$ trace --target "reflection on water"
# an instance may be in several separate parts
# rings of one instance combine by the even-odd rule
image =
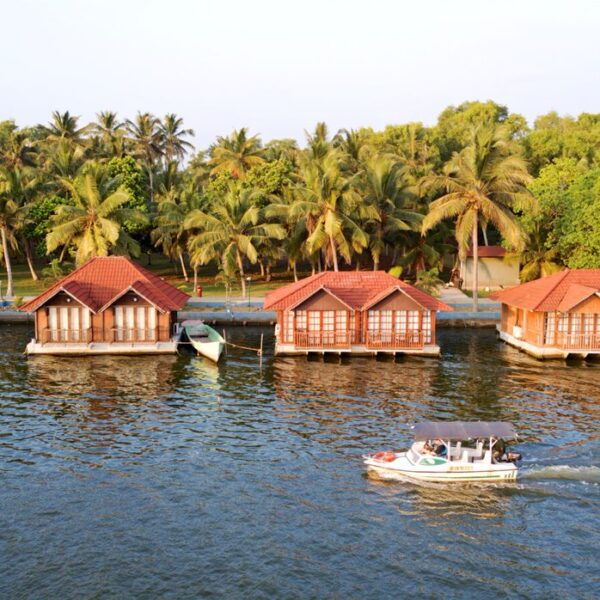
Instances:
[[[153,597],[176,598],[219,597],[402,597],[415,594],[479,597],[495,592],[502,597],[593,596],[600,584],[596,561],[600,546],[600,401],[600,364],[541,363],[497,342],[494,331],[441,331],[442,359],[308,361],[302,358],[274,358],[268,346],[262,370],[255,355],[233,349],[218,367],[184,349],[179,356],[58,358],[21,356],[29,331],[17,326],[1,329],[4,351],[0,356],[0,472],[3,481],[0,517],[0,597]],[[366,476],[361,461],[362,452],[410,445],[409,422],[440,419],[510,420],[521,434],[519,449],[524,453],[523,477],[516,483],[450,485],[379,480]],[[256,347],[261,330],[234,328],[227,335],[235,343]]]

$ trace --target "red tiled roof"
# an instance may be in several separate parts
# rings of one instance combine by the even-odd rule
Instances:
[[[189,299],[188,295],[167,283],[159,277],[126,257],[96,257],[57,282],[37,297],[21,306],[20,311],[33,312],[58,293],[64,291],[95,312],[109,305],[130,289],[141,295],[163,312],[180,309]]]
[[[326,271],[282,287],[267,294],[264,303],[264,308],[271,310],[285,310],[303,301],[320,289],[330,290],[335,296],[354,309],[359,310],[374,303],[371,301],[382,299],[395,289],[399,289],[422,306],[430,310],[437,310],[452,311],[451,307],[411,285],[396,278],[382,271],[358,271],[338,272]]]
[[[492,258],[502,258],[506,255],[506,251],[503,247],[499,246],[487,246],[478,246],[478,258],[486,258],[488,257]],[[467,255],[469,257],[473,257],[473,249],[469,248]]]
[[[578,269],[576,270],[565,270],[546,277],[495,293],[491,297],[505,304],[531,310],[544,312],[557,310],[568,311],[594,293],[600,291],[600,269]]]

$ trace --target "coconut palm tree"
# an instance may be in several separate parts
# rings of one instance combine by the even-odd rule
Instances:
[[[232,134],[228,137],[218,137],[217,142],[210,150],[210,157],[209,164],[211,167],[211,175],[215,175],[221,172],[228,172],[236,179],[243,178],[247,171],[251,168],[264,162],[264,152],[259,136],[248,137],[248,131],[246,127],[239,130],[234,130]]]
[[[52,113],[52,120],[47,126],[43,126],[42,130],[46,133],[48,141],[52,142],[56,142],[60,140],[67,140],[72,144],[76,146],[83,146],[86,141],[86,135],[90,130],[90,126],[78,127],[79,116],[71,115],[68,110],[61,114],[58,110]]]
[[[98,140],[103,152],[107,158],[111,158],[115,156],[122,157],[125,149],[124,144],[125,122],[120,121],[116,112],[110,111],[102,111],[96,114],[97,120],[92,126],[96,135],[98,136]]]
[[[154,202],[154,172],[156,165],[160,158],[164,153],[164,138],[162,133],[160,120],[149,113],[138,113],[134,121],[128,120],[126,122],[127,129],[130,135],[135,154],[144,164],[148,178],[150,198],[149,197],[151,207]]]
[[[178,183],[167,188],[161,188],[158,197],[158,208],[155,220],[155,227],[151,233],[151,240],[155,247],[160,247],[164,255],[172,259],[178,259],[180,263],[182,272],[185,280],[189,280],[186,268],[184,255],[186,251],[189,231],[184,225],[185,219],[190,212],[201,208],[201,199],[199,195],[191,184]]]
[[[491,224],[498,230],[510,247],[517,250],[523,247],[526,236],[514,212],[532,203],[533,199],[526,187],[530,179],[525,162],[517,152],[507,130],[502,126],[486,126],[472,129],[470,144],[459,153],[455,153],[445,166],[443,175],[425,177],[421,186],[423,190],[442,191],[442,195],[431,203],[422,225],[423,234],[445,219],[456,219],[455,233],[459,249],[459,257],[464,259],[470,240],[473,250],[474,269],[473,284],[473,310],[478,310],[478,229],[481,221]]]
[[[127,234],[123,226],[125,221],[139,225],[147,224],[148,218],[142,213],[133,209],[123,208],[130,199],[130,194],[126,189],[120,186],[118,178],[111,178],[105,165],[87,163],[75,180],[61,178],[60,183],[71,196],[73,204],[58,206],[52,219],[52,227],[46,238],[48,252],[52,252],[61,246],[65,249],[73,245],[76,250],[76,262],[79,266],[94,256],[107,256],[109,253],[139,255],[139,244]]]
[[[564,268],[560,261],[560,255],[559,250],[556,246],[548,247],[546,243],[546,238],[539,224],[537,222],[529,232],[529,238],[527,247],[521,254],[519,258],[522,266],[519,276],[520,281],[524,283],[542,277],[548,276]]]
[[[10,296],[12,293],[12,271],[10,261],[10,250],[19,250],[19,243],[24,250],[31,277],[35,281],[39,278],[34,268],[30,241],[25,234],[23,229],[27,222],[27,214],[31,206],[32,201],[40,186],[40,182],[34,169],[14,167],[10,169],[0,166],[0,225],[2,241],[2,251],[7,272],[11,272],[9,279]]]
[[[9,169],[18,168],[32,167],[36,166],[36,161],[38,149],[35,143],[29,139],[27,132],[18,130],[14,130],[9,136],[0,154],[0,164]]]
[[[285,229],[279,224],[266,222],[263,211],[256,206],[256,195],[252,190],[243,189],[233,182],[221,202],[211,207],[211,211],[195,210],[191,211],[185,220],[184,227],[193,231],[188,245],[192,264],[206,264],[213,260],[219,261],[225,274],[229,276],[238,275],[241,283],[242,295],[246,295],[246,286],[244,266],[245,259],[254,265],[258,259],[257,246],[271,239],[280,240],[285,237]]]
[[[373,262],[374,271],[379,268],[380,256],[387,246],[397,243],[399,233],[418,229],[423,218],[421,214],[405,207],[414,198],[409,185],[405,167],[391,157],[377,155],[369,160],[360,174],[360,192],[366,203],[376,211],[377,217],[366,224],[366,228],[370,235],[369,246]]]
[[[351,179],[344,177],[341,171],[342,154],[337,150],[331,149],[320,159],[303,158],[300,170],[302,183],[296,190],[296,199],[290,208],[291,219],[299,219],[305,216],[309,234],[306,243],[308,253],[312,254],[318,251],[324,251],[327,258],[333,265],[334,270],[338,271],[338,253],[350,264],[352,251],[359,253],[368,246],[369,240],[367,233],[360,227],[360,222],[379,218],[373,207],[361,201]]]
[[[172,113],[168,113],[159,125],[162,134],[165,158],[168,163],[175,160],[180,161],[184,158],[186,153],[194,148],[193,144],[183,138],[187,136],[194,135],[193,129],[187,129],[183,127],[183,119]]]

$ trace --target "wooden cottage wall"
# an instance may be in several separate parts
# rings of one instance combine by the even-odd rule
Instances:
[[[543,345],[544,341],[544,312],[529,311],[525,311],[523,329],[523,337],[526,341],[536,345]]]

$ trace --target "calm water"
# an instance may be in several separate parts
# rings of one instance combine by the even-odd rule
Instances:
[[[600,596],[600,364],[539,363],[498,342],[493,331],[442,330],[443,359],[407,359],[397,363],[359,358],[340,364],[273,358],[270,349],[261,373],[254,355],[233,350],[219,368],[185,352],[179,357],[24,358],[21,354],[30,333],[26,326],[3,326],[0,334],[0,596],[4,598],[397,598],[415,594],[442,597],[594,598]],[[365,477],[359,455],[365,450],[403,447],[411,441],[405,423],[431,419],[493,419],[514,421],[524,440],[520,446],[526,456],[523,479],[517,484],[449,487],[378,481]],[[228,338],[255,346],[262,330],[230,329]]]

